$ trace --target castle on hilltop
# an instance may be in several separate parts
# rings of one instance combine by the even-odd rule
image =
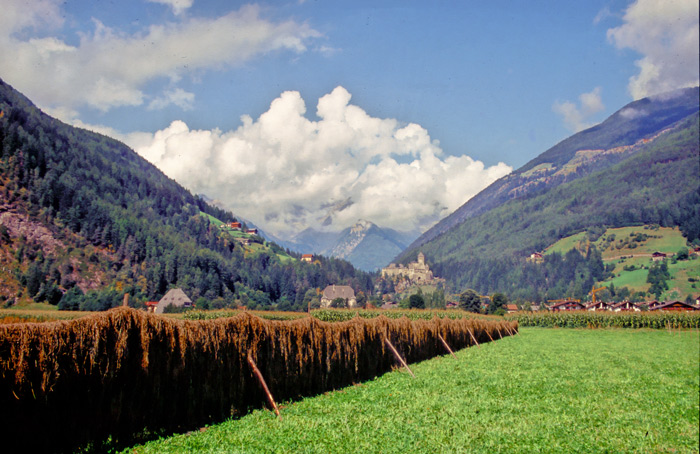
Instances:
[[[444,282],[444,279],[434,277],[433,273],[425,262],[425,257],[423,253],[419,251],[416,263],[412,262],[405,266],[392,263],[387,267],[382,269],[382,277],[390,280],[407,279],[412,283],[417,284],[436,284],[440,282]]]

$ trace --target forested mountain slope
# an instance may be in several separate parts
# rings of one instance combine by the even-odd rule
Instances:
[[[586,294],[593,282],[603,278],[602,272],[591,271],[596,266],[560,279],[552,275],[560,264],[549,267],[528,263],[524,260],[530,253],[538,251],[564,237],[587,229],[593,234],[604,226],[615,227],[646,224],[658,224],[664,226],[678,226],[689,241],[697,241],[700,234],[699,151],[699,121],[697,112],[679,122],[670,130],[649,141],[637,144],[633,153],[617,164],[552,188],[529,192],[480,214],[474,215],[429,241],[409,249],[402,255],[404,262],[413,259],[420,249],[425,254],[437,275],[446,278],[452,289],[457,291],[469,287],[484,293],[502,291],[514,296],[532,300]]]
[[[628,104],[600,124],[578,133],[564,140],[510,174],[496,181],[467,202],[461,207],[420,236],[408,249],[412,250],[449,230],[469,218],[488,211],[508,201],[548,190],[564,183],[572,181],[611,166],[625,159],[639,150],[643,144],[661,134],[677,122],[700,110],[700,89],[696,87],[683,89],[651,98],[645,98]]]
[[[255,307],[303,308],[306,291],[330,284],[350,284],[357,290],[368,291],[372,285],[370,277],[342,260],[320,258],[318,264],[303,263],[298,260],[279,261],[276,252],[284,252],[273,244],[261,251],[247,250],[215,226],[203,212],[225,221],[234,221],[233,215],[210,205],[190,193],[120,142],[98,134],[66,125],[44,114],[22,95],[0,80],[0,296],[4,304],[30,300],[48,302],[66,308],[103,309],[119,303],[124,293],[129,293],[134,304],[160,298],[170,287],[181,287],[194,300],[200,299],[201,304],[227,305],[236,302]],[[89,299],[82,294],[90,291]]]

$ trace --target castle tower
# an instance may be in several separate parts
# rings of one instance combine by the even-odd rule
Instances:
[[[425,264],[425,257],[423,253],[421,252],[419,252],[417,257],[417,261],[419,265],[424,266]]]

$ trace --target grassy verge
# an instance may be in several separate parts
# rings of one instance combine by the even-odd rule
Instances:
[[[411,366],[418,378],[399,371],[387,374],[371,382],[282,406],[283,421],[279,421],[271,412],[262,410],[194,433],[175,436],[130,448],[123,452],[221,452],[242,453],[275,452],[303,453],[352,452],[372,453],[443,452],[698,452],[700,369],[698,350],[700,343],[697,331],[685,331],[680,334],[648,330],[573,330],[529,328],[521,331],[522,335],[458,352],[457,359],[445,356]]]

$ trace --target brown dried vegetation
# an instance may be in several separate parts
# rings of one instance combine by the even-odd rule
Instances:
[[[113,440],[128,440],[138,433],[184,430],[247,412],[250,408],[263,406],[265,397],[247,362],[249,352],[278,402],[316,394],[373,378],[396,367],[396,360],[383,341],[388,338],[409,364],[447,353],[438,336],[442,336],[454,350],[473,345],[469,329],[481,344],[500,332],[506,335],[517,331],[517,322],[470,319],[392,320],[382,316],[374,319],[355,318],[347,322],[325,323],[311,317],[292,321],[268,321],[245,313],[231,318],[197,321],[169,319],[127,308],[118,309],[74,320],[45,323],[21,323],[0,325],[0,427],[6,441],[16,440],[24,450],[30,445],[43,451],[69,449],[111,436]],[[34,433],[37,429],[43,434],[39,438]]]

